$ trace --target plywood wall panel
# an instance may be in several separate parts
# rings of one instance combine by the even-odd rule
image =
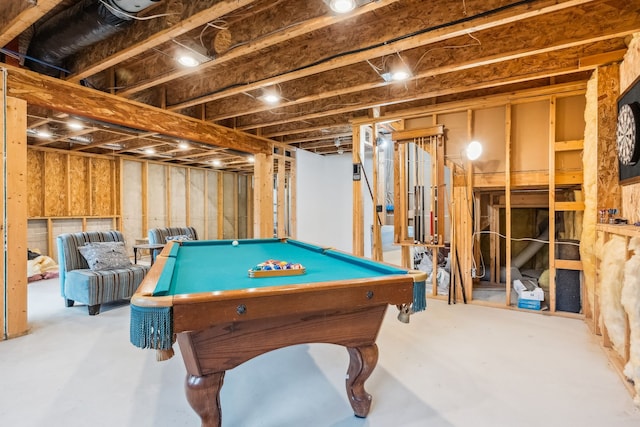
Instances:
[[[74,216],[78,216],[87,215],[90,210],[89,204],[90,200],[87,176],[89,158],[84,156],[79,156],[69,155],[69,169],[68,173],[69,185],[70,208],[69,215]]]
[[[92,158],[90,163],[91,165],[90,171],[91,187],[91,201],[92,215],[97,216],[113,215],[114,211],[114,205],[117,194],[114,184],[113,175],[114,161],[100,158]]]
[[[27,168],[28,190],[27,200],[28,206],[27,208],[29,217],[39,217],[44,216],[44,201],[43,197],[44,177],[44,152],[30,149],[27,152]]]
[[[620,89],[621,93],[631,86],[636,79],[640,76],[640,33],[633,34],[633,36],[629,44],[628,49],[620,66]]]
[[[44,185],[43,189],[44,207],[44,216],[65,216],[68,214],[67,209],[68,198],[67,185],[68,174],[67,167],[67,155],[62,153],[52,152],[46,152],[44,155]]]
[[[617,101],[620,93],[619,88],[619,64],[612,64],[598,68],[597,73],[598,94],[597,117],[597,129],[598,145],[597,166],[599,183],[598,188],[598,208],[621,208],[621,195],[619,185],[619,171],[616,147]]]

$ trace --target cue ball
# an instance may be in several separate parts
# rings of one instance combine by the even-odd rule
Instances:
[[[238,244],[239,244],[237,240],[234,240],[232,243],[233,246],[238,246]]]

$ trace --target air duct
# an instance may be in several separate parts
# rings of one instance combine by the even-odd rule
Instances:
[[[59,76],[65,59],[98,42],[106,39],[125,28],[134,19],[134,15],[161,0],[83,0],[73,6],[55,15],[36,28],[28,49],[25,65],[34,71],[51,76]]]

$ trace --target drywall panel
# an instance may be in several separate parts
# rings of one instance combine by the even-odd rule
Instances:
[[[206,174],[207,189],[206,200],[207,219],[206,224],[206,239],[219,239],[218,232],[218,180],[220,176],[220,172],[215,172],[207,171]]]
[[[189,190],[189,200],[190,212],[189,225],[195,227],[199,237],[204,240],[205,232],[205,205],[206,201],[205,186],[205,177],[206,171],[197,169],[190,169]]]
[[[149,163],[148,168],[148,186],[147,190],[148,198],[148,228],[155,228],[167,226],[167,222],[168,218],[166,210],[166,172],[167,168],[163,165]]]
[[[351,154],[328,156],[322,156],[299,149],[296,153],[296,181],[297,239],[331,247],[348,252],[352,252],[352,237],[353,233],[352,214],[353,209],[352,194],[352,161]]]
[[[55,152],[46,152],[44,158],[44,186],[43,190],[44,204],[44,216],[63,216],[67,215],[68,192],[67,191],[67,155]]]
[[[176,167],[170,167],[170,197],[171,226],[183,226],[187,225],[187,218],[186,209],[187,203],[186,188],[186,168]]]
[[[437,115],[437,124],[443,124],[445,128],[445,155],[447,160],[450,160],[460,165],[466,160],[465,151],[466,147],[470,141],[469,140],[467,128],[467,110],[460,112]]]
[[[122,223],[122,231],[127,241],[133,243],[135,239],[143,238],[147,236],[148,230],[142,230],[143,210],[143,203],[142,197],[143,193],[142,182],[142,171],[143,163],[136,161],[123,160],[123,177],[122,186],[123,190]]]
[[[474,163],[476,173],[492,173],[505,171],[505,106],[475,110],[473,113],[472,130],[472,139],[480,142],[483,146],[483,152],[481,157],[477,160]]]
[[[43,190],[44,182],[44,152],[36,150],[28,149],[27,154],[27,169],[28,191],[27,203],[28,203],[27,212],[28,217],[33,217],[44,216],[44,194]]]
[[[404,128],[405,130],[414,129],[418,129],[430,127],[434,125],[433,118],[432,114],[427,116],[422,117],[407,119],[405,121]]]
[[[580,140],[584,138],[584,133],[585,123],[584,114],[586,103],[586,99],[584,95],[577,95],[573,96],[556,98],[556,141],[565,141]]]
[[[512,151],[511,168],[512,171],[547,171],[549,163],[548,153],[549,151],[549,100],[540,101],[520,104],[515,104],[511,106],[512,115],[511,120],[512,125],[511,130],[511,153]]]

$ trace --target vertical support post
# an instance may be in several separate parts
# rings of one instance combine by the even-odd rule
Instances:
[[[255,181],[254,194],[254,237],[261,238],[266,238],[273,237],[274,230],[273,209],[273,154],[271,149],[271,154],[260,153],[255,155],[254,176]]]
[[[289,216],[290,228],[289,233],[292,238],[296,238],[297,232],[297,189],[296,185],[297,179],[297,163],[294,157],[289,159],[290,164],[289,181],[289,192],[290,196],[289,200],[290,218]],[[293,155],[295,152],[291,154]]]
[[[463,227],[460,234],[465,240],[465,248],[468,248],[467,257],[463,257],[464,268],[462,269],[464,277],[464,282],[468,284],[465,288],[468,300],[471,301],[473,293],[473,278],[471,272],[472,265],[474,265],[476,257],[476,251],[480,251],[479,237],[474,234],[474,230],[479,230],[479,227],[474,227],[474,221],[479,221],[479,216],[474,211],[474,169],[473,164],[470,160],[466,159],[466,174],[465,199],[466,207],[464,217],[467,220],[462,222]],[[467,109],[467,136],[469,143],[473,139],[473,110]],[[478,244],[473,244],[477,241]]]
[[[352,187],[353,211],[352,225],[353,223],[353,231],[352,250],[353,254],[360,256],[364,256],[364,224],[363,209],[362,186],[361,181],[352,180]],[[359,124],[352,127],[352,162],[354,165],[361,164],[360,154],[361,146],[361,134]]]
[[[149,195],[148,188],[149,190],[148,184],[149,180],[148,161],[144,161],[141,165],[141,186],[142,190],[141,209],[142,209],[141,216],[141,224],[143,236],[142,237],[146,236],[149,229],[149,203],[148,199]]]
[[[377,127],[376,123],[372,123],[372,165],[372,191],[373,225],[373,231],[372,236],[373,242],[372,249],[372,259],[379,261],[383,261],[381,232],[380,215],[377,211],[377,206],[379,205],[378,188],[379,176],[378,178],[379,166],[379,157],[377,139]]]
[[[281,153],[277,158],[277,232],[277,237],[286,237],[286,229],[285,220],[286,222],[285,210],[287,205],[285,201],[286,195],[285,189],[286,167],[285,159],[283,153]]]
[[[217,231],[218,239],[224,239],[224,173],[218,171],[217,176],[217,219]]]
[[[27,246],[27,145],[26,137],[27,121],[27,105],[25,101],[6,96],[5,71],[0,77],[0,121],[2,129],[0,140],[2,148],[2,175],[0,179],[1,207],[3,217],[0,242],[2,246],[2,260],[0,264],[2,275],[0,298],[2,335],[3,339],[11,338],[26,334],[28,330],[27,315],[27,280],[26,276],[27,262],[26,254]]]
[[[555,242],[555,215],[556,211],[555,206],[555,173],[556,169],[555,162],[555,141],[556,105],[556,95],[550,97],[549,120],[549,135],[548,139],[549,155],[549,222],[549,305],[550,312],[553,313],[556,311],[556,293]]]
[[[505,243],[506,293],[506,306],[510,306],[511,302],[511,249],[511,179],[511,115],[511,104],[505,105],[505,223],[505,235],[506,233]]]

